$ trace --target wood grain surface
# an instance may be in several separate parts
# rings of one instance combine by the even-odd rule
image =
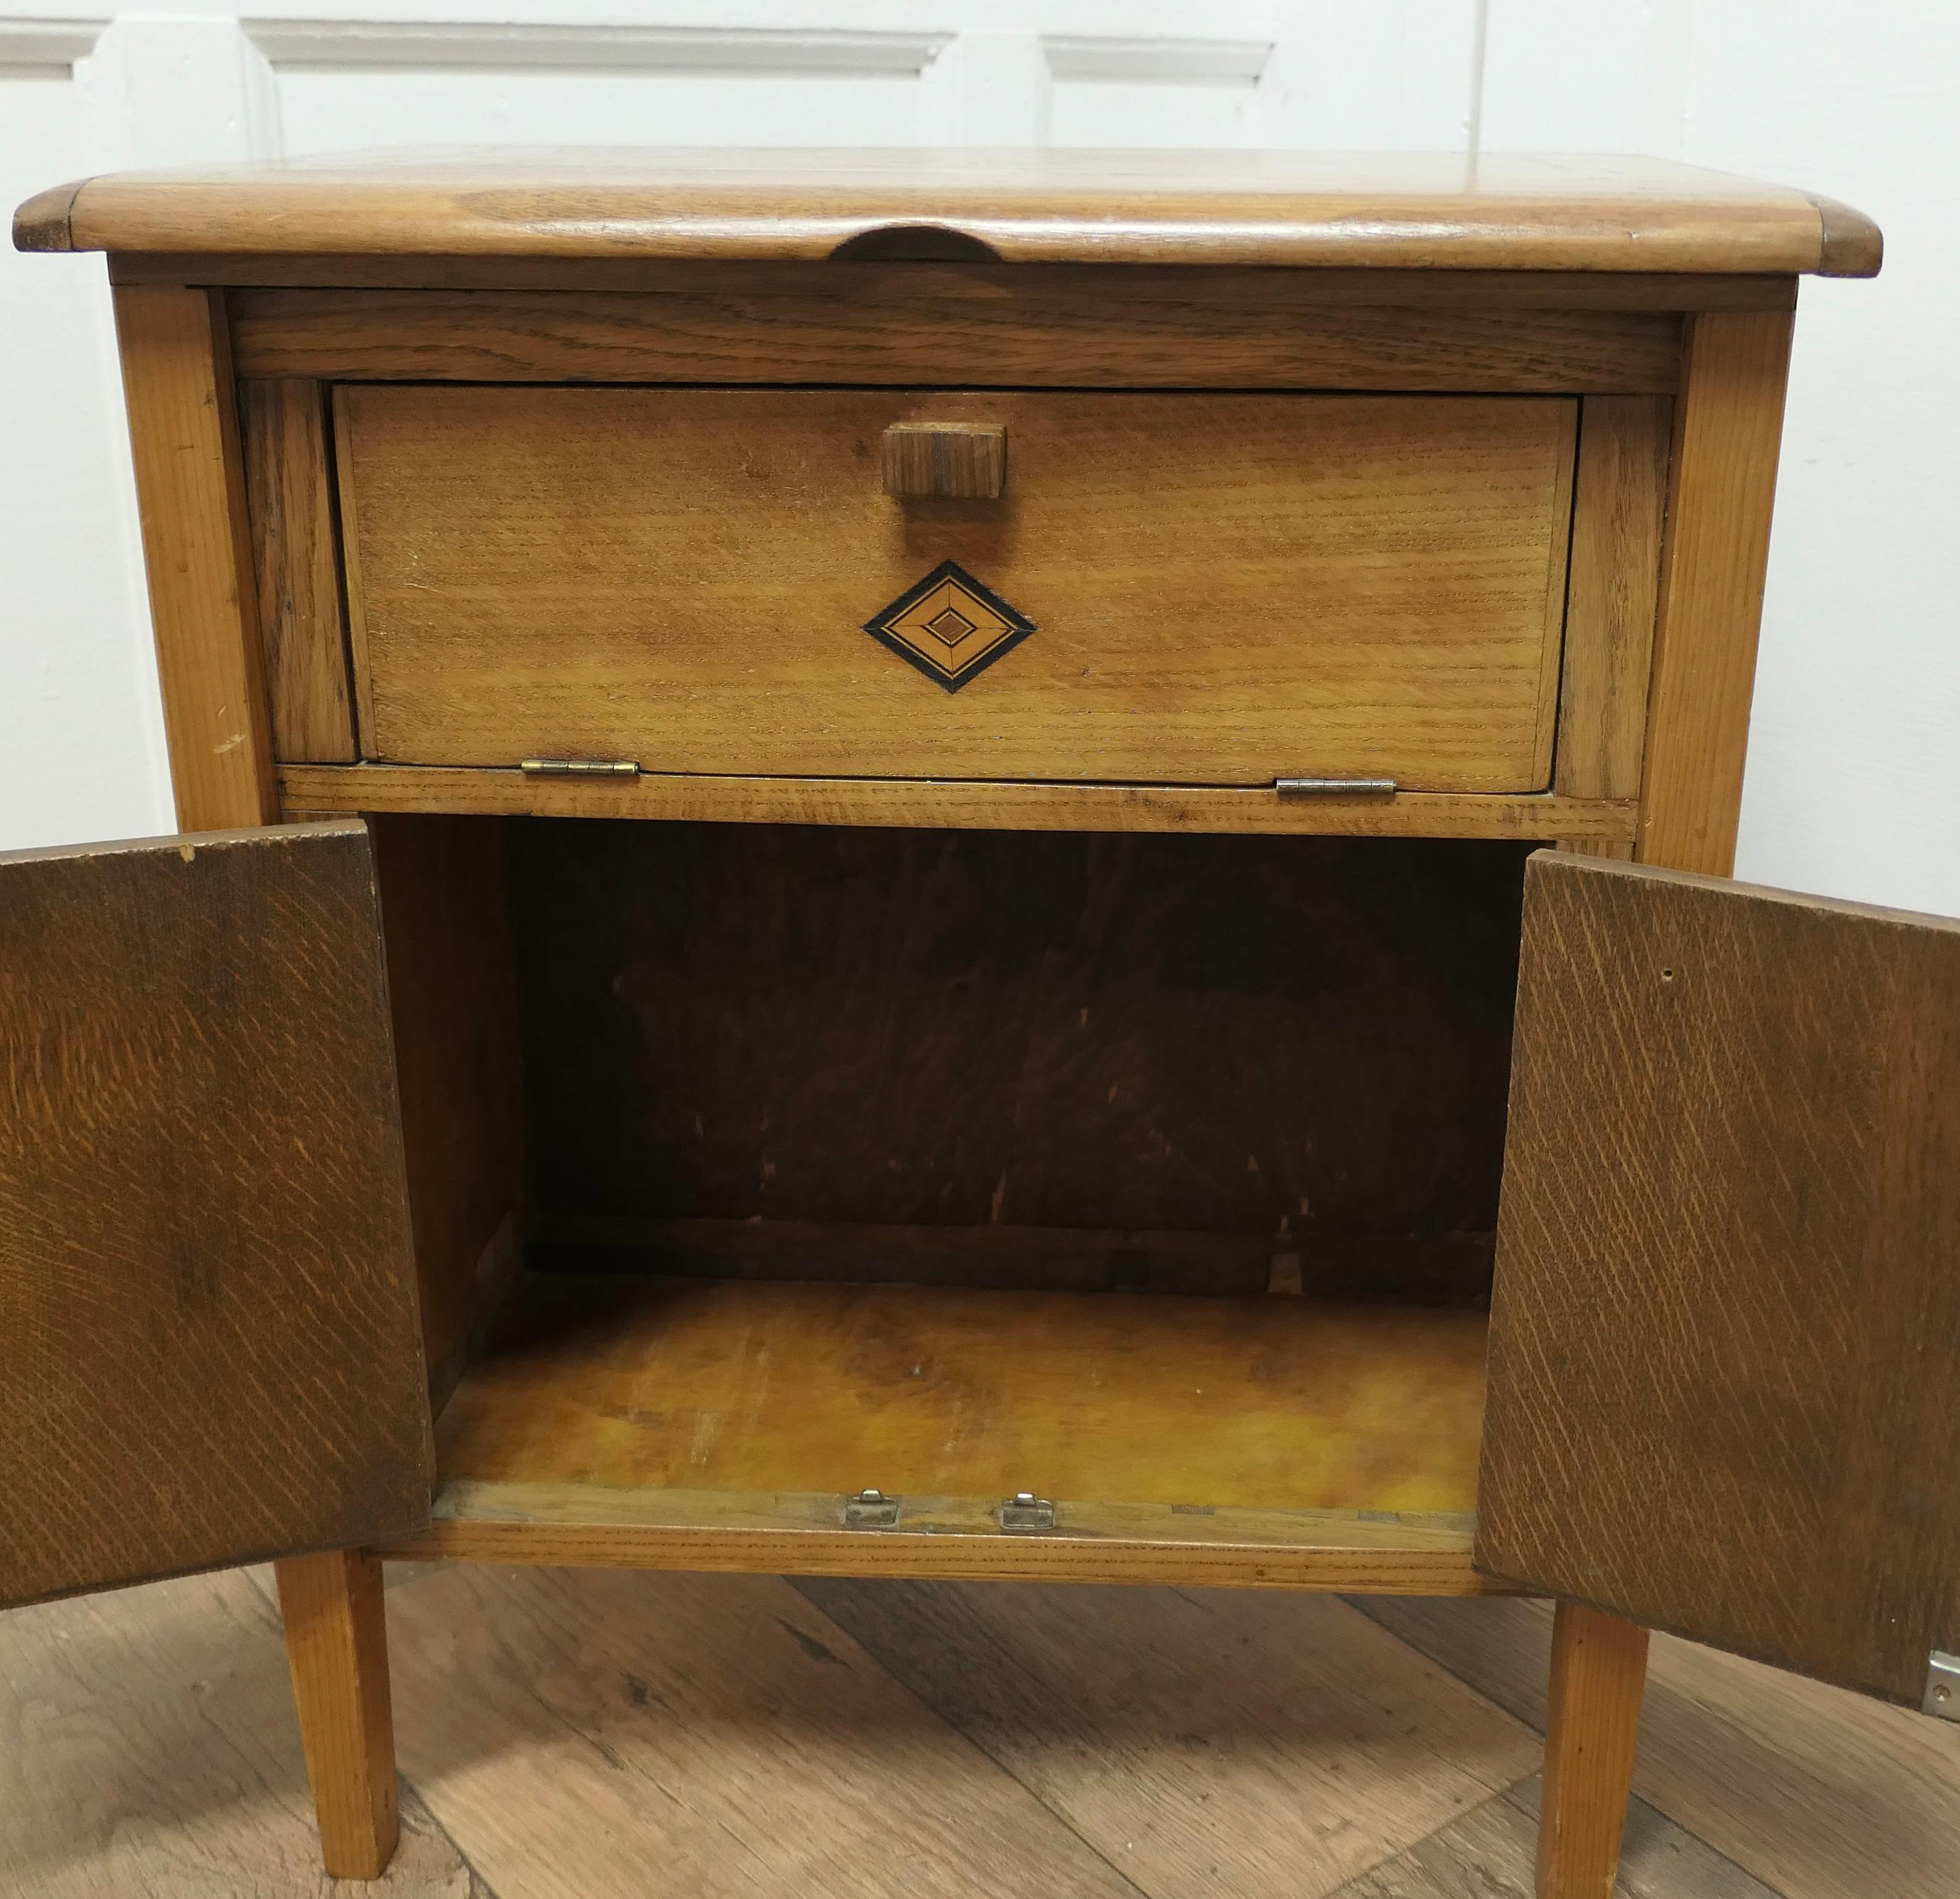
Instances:
[[[513,824],[507,859],[519,961],[535,1207],[544,1214],[940,1228],[1004,1227],[1249,1236],[1293,1258],[1304,1287],[1481,1296],[1500,1169],[1516,953],[1520,846],[1385,840],[1146,838],[573,822]]]
[[[364,765],[349,767],[282,766],[278,775],[287,812],[419,812],[710,822],[1055,832],[1169,832],[1595,841],[1631,845],[1638,816],[1633,800],[1571,800],[1552,794],[1407,794],[1287,798],[1273,789],[908,779],[864,780],[654,774],[615,778],[539,778],[517,770]]]
[[[1267,1292],[1273,1277],[1273,1242],[1265,1234],[1100,1231],[1069,1227],[897,1225],[797,1220],[651,1219],[628,1216],[543,1214],[530,1221],[526,1263],[538,1271],[600,1274],[632,1270],[666,1277],[818,1280],[832,1283],[940,1284],[1080,1291],[1163,1291],[1215,1295]]]
[[[345,1899],[352,1889],[325,1874],[270,1576],[234,1568],[133,1589],[71,1598],[0,1616],[0,1865],[10,1899]],[[412,1789],[400,1789],[401,1845],[377,1899],[482,1899],[467,1862]]]
[[[1653,666],[1639,855],[1643,861],[1715,876],[1732,868],[1793,327],[1791,318],[1769,313],[1698,316],[1690,321],[1682,393],[1675,404],[1673,468]]]
[[[192,832],[269,822],[277,814],[254,571],[226,327],[221,304],[204,290],[133,287],[114,292],[116,318],[178,826]]]
[[[1057,1528],[1037,1535],[1002,1531],[998,1497],[906,1495],[897,1527],[873,1531],[844,1525],[842,1493],[624,1488],[613,1485],[457,1479],[439,1488],[431,1525],[386,1545],[390,1557],[737,1573],[1090,1583],[1455,1596],[1510,1592],[1510,1586],[1478,1575],[1469,1562],[1473,1520],[1468,1513],[1241,1509],[1052,1498]]]
[[[1589,397],[1583,405],[1574,505],[1554,784],[1558,791],[1573,797],[1630,799],[1640,792],[1671,441],[1672,404],[1663,399]]]
[[[668,1276],[882,1283],[954,1284],[1055,1290],[1151,1291],[1214,1295],[1278,1290],[1335,1297],[1390,1295],[1434,1303],[1481,1299],[1489,1280],[1490,1236],[1481,1233],[1314,1232],[1309,1245],[1252,1231],[1223,1233],[1015,1226],[992,1222],[959,1226],[770,1219],[651,1219],[641,1217],[543,1214],[531,1218],[524,1257],[538,1271],[600,1273],[635,1271]]]
[[[1071,1527],[1037,1535],[1001,1532],[994,1519],[1000,1499],[921,1499],[921,1528],[873,1533],[838,1527],[838,1499],[835,1494],[624,1491],[608,1487],[460,1484],[445,1489],[430,1527],[387,1544],[388,1557],[479,1563],[734,1574],[1161,1586],[1457,1598],[1512,1592],[1472,1567],[1468,1517],[1355,1513],[1218,1512],[1193,1529],[1169,1506],[1103,1506],[1055,1499],[1058,1521]]]
[[[1875,231],[1844,206],[1825,215],[1804,193],[1698,168],[1612,157],[1481,154],[1472,166],[1456,155],[1284,151],[626,150],[542,148],[335,158],[98,177],[31,199],[16,216],[16,241],[24,247],[192,253],[374,253],[546,256],[663,256],[775,259],[918,255],[1035,262],[1185,262],[1737,273],[1876,269]]]
[[[17,854],[0,860],[0,1070],[10,1080],[0,1106],[0,1368],[8,1427],[0,1433],[0,1600],[18,1601],[292,1550],[359,1542],[415,1526],[427,1516],[430,1446],[371,856],[361,827],[341,824]]]
[[[1516,306],[1515,287],[1484,273],[1474,278],[1488,306],[1425,298],[1378,272],[1348,287],[1385,301],[1334,297],[1317,272],[1099,266],[669,265],[648,289],[546,291],[240,288],[226,298],[242,374],[336,380],[935,383],[959,386],[1297,388],[1536,393],[1671,392],[1680,373],[1681,323],[1672,310],[1596,308]]]
[[[1532,1729],[1542,1726],[1550,1612],[1528,1601],[1264,1599],[1255,1592],[1125,1592],[1112,1623],[1104,1590],[835,1585],[807,1591],[778,1579],[390,1563],[403,1841],[380,1892],[391,1899],[463,1899],[638,1892],[657,1866],[686,1894],[794,1899],[821,1892],[991,1899],[1185,1891],[1200,1856],[1227,1855],[1213,1891],[1296,1899],[1357,1862],[1338,1899],[1532,1899]],[[16,1899],[346,1899],[322,1874],[268,1579],[234,1571],[22,1609],[0,1619],[0,1859]],[[1960,1729],[1663,1637],[1656,1640],[1640,1778],[1623,1862],[1622,1899],[1951,1899],[1943,1846],[1960,1824]],[[888,1837],[896,1866],[852,1859],[867,1831]],[[1044,1692],[1052,1662],[1071,1694]]]
[[[323,1868],[333,1877],[364,1881],[378,1878],[394,1853],[400,1832],[380,1560],[363,1551],[338,1550],[286,1559],[274,1566],[292,1683],[316,1812]]]
[[[493,821],[444,816],[379,817],[371,822],[383,918],[402,1140],[415,1236],[418,1300],[431,1388],[439,1405],[516,1272],[522,1230],[526,1160],[517,1004],[503,873],[501,827]]]
[[[886,492],[900,500],[993,500],[999,498],[1006,475],[1006,432],[1004,428],[987,424],[896,423],[886,428],[882,441]]]
[[[266,684],[275,757],[297,761],[349,762],[359,755],[355,737],[336,519],[323,389],[316,381],[243,381],[239,386],[241,431]]]
[[[484,1891],[510,1899],[648,1893],[765,1899],[1047,1899],[1059,1889],[1083,1899],[1135,1899],[1132,1884],[781,1579],[495,1570],[452,1564],[393,1591],[402,1764],[444,1826],[468,1836]]]
[[[1883,261],[1883,238],[1879,227],[1866,216],[1841,202],[1815,193],[1806,194],[1818,210],[1822,227],[1822,253],[1820,262],[1821,275],[1865,278],[1877,274]]]
[[[444,1481],[594,1484],[609,1488],[907,1493],[1001,1498],[1026,1489],[1046,1497],[1289,1510],[1466,1511],[1474,1506],[1484,1322],[1480,1313],[1270,1298],[1206,1299],[909,1287],[542,1277],[530,1279],[438,1420],[438,1455]]]
[[[1751,1899],[1837,1899],[1870,1891],[1898,1899],[1947,1899],[1952,1875],[1939,1847],[1960,1825],[1960,1729],[1901,1708],[1663,1634],[1653,1637],[1623,1878],[1639,1894],[1642,1802],[1666,1815],[1728,1862]],[[1516,1597],[1459,1603],[1375,1598],[1358,1605],[1402,1640],[1529,1726],[1544,1727],[1553,1606]],[[1727,1899],[1733,1887],[1710,1886],[1709,1899]]]
[[[1650,1636],[1645,1629],[1567,1601],[1556,1607],[1547,1717],[1547,1739],[1536,1864],[1538,1899],[1613,1899],[1634,1766]]]
[[[1002,1532],[1000,1496],[908,1493],[898,1498],[899,1522],[888,1528],[846,1522],[846,1503],[862,1493],[635,1487],[597,1483],[459,1477],[440,1486],[428,1528],[389,1542],[389,1556],[415,1554],[438,1537],[523,1531],[511,1544],[535,1546],[504,1560],[557,1561],[538,1548],[584,1535],[597,1547],[600,1532],[618,1533],[606,1563],[619,1563],[630,1532],[667,1535],[676,1549],[689,1541],[706,1548],[711,1535],[753,1547],[765,1541],[800,1558],[819,1532],[862,1551],[937,1548],[983,1540],[998,1550],[1026,1553],[1020,1574],[1055,1576],[1093,1551],[1112,1563],[1105,1580],[1144,1580],[1139,1559],[1172,1554],[1368,1563],[1410,1583],[1428,1571],[1463,1571],[1473,1522],[1467,1511],[1366,1511],[1351,1508],[1274,1509],[1051,1498],[1057,1528],[1037,1535]],[[722,1570],[766,1567],[723,1560],[714,1553],[706,1567]],[[901,1557],[875,1557],[873,1567],[903,1573]],[[929,1556],[923,1573],[944,1576],[957,1572]],[[1513,1594],[1507,1585],[1485,1584],[1487,1591]],[[816,1573],[850,1573],[828,1563]],[[689,1567],[669,1560],[650,1567]]]
[[[1960,1347],[1960,924],[1573,856],[1539,855],[1529,865],[1478,1530],[1478,1561],[1497,1574],[1864,1690],[1917,1703],[1930,1649],[1960,1644],[1960,1415],[1946,1400],[1944,1366]]]
[[[849,300],[854,286],[909,278],[919,290],[962,297],[961,286],[986,283],[998,297],[1042,298],[1042,285],[1134,285],[1146,304],[1179,286],[1185,298],[1220,310],[1243,301],[1262,310],[1363,305],[1383,310],[1686,312],[1701,310],[1788,310],[1795,308],[1799,279],[1792,275],[1306,267],[1106,265],[998,266],[945,259],[923,263],[851,262],[843,269],[826,262],[689,262],[662,259],[429,256],[407,253],[113,253],[106,259],[111,282],[259,288],[622,291],[737,297],[826,288]]]
[[[371,758],[431,765],[498,765],[534,756],[628,759],[658,771],[1257,784],[1296,775],[1389,777],[1413,790],[1536,791],[1549,780],[1576,406],[1559,399],[1243,397],[366,386],[337,391],[337,428],[363,723]],[[1036,624],[1037,631],[953,694],[871,639],[864,623],[950,558]],[[877,445],[886,425],[921,420],[1001,423],[1013,440],[1013,479],[1002,503],[898,504],[883,491]]]
[[[17,208],[12,222],[12,236],[15,248],[22,251],[67,252],[73,249],[70,219],[74,201],[87,180],[43,189],[33,196]]]
[[[1529,1773],[1536,1752],[1532,1736],[1508,1716],[1410,1667],[1411,1656],[1350,1605],[1328,1599],[1045,1588],[1008,1591],[931,1583],[866,1586],[812,1581],[801,1592],[928,1706],[945,1710],[958,1729],[1148,1891],[1169,1899],[1308,1899],[1341,1891],[1392,1853]]]
[[[389,1553],[490,1561],[850,1575],[922,1575],[1460,1594],[1491,1589],[1468,1564],[1482,1347],[1481,1315],[1282,1299],[1134,1298],[897,1287],[721,1284],[616,1278],[533,1279],[449,1404],[438,1431],[443,1476],[431,1526],[389,1544]],[[1055,1502],[1053,1533],[1003,1534],[996,1513],[1004,1497],[1033,1486]],[[847,1528],[842,1501],[870,1484],[904,1500],[896,1528]]]
[[[1344,1888],[1339,1899],[1537,1899],[1536,1837],[1541,1782],[1533,1778],[1473,1809]],[[1615,1892],[1621,1899],[1783,1899],[1780,1896],[1643,1801],[1628,1802],[1626,1842]]]

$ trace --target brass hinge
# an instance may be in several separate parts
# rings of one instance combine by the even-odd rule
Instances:
[[[637,761],[586,759],[522,759],[519,768],[524,775],[535,776],[638,776],[641,768]]]
[[[1922,1706],[1924,1713],[1952,1722],[1960,1722],[1960,1656],[1936,1649],[1930,1653],[1927,1678]]]
[[[1052,1501],[1039,1498],[1033,1493],[1017,1493],[999,1505],[998,1517],[1002,1531],[1052,1531],[1055,1526],[1055,1506]]]
[[[1281,797],[1338,796],[1394,796],[1398,791],[1398,781],[1392,778],[1284,778],[1274,780],[1273,787]]]
[[[848,1496],[844,1499],[842,1519],[845,1528],[865,1529],[885,1529],[897,1528],[900,1518],[902,1499],[886,1497],[877,1488],[867,1488],[854,1496]]]

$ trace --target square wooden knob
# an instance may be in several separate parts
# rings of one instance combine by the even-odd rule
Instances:
[[[884,483],[886,492],[897,499],[998,499],[1004,491],[1007,430],[1001,425],[953,423],[901,423],[889,426],[883,435]]]

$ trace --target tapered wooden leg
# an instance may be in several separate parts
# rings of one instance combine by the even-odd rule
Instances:
[[[1555,1615],[1537,1864],[1538,1899],[1609,1899],[1615,1885],[1633,1775],[1649,1640],[1646,1629],[1590,1609],[1561,1602]]]
[[[292,1680],[326,1872],[343,1878],[376,1878],[384,1871],[398,1842],[399,1820],[380,1563],[360,1551],[342,1551],[279,1561],[275,1570]]]

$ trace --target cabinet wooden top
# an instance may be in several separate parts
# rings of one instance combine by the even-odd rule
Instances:
[[[1799,191],[1685,166],[1617,157],[1245,152],[545,149],[378,154],[97,177],[41,193],[20,208],[13,230],[20,249],[151,253],[791,259],[868,256],[941,256],[1012,262],[1364,266],[1400,269],[1871,275],[1881,261],[1879,231],[1858,212]]]

